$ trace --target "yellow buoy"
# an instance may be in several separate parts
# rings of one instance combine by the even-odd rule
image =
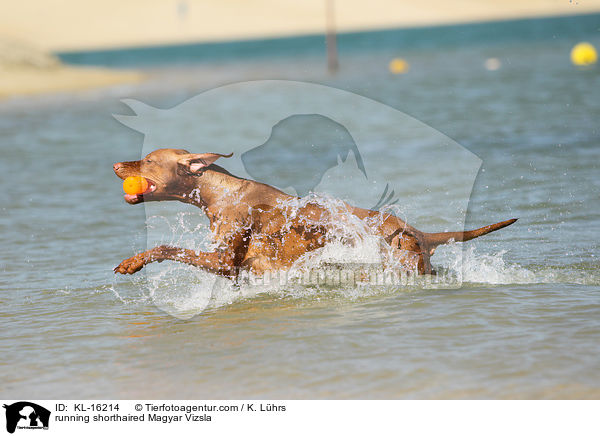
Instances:
[[[597,52],[594,46],[587,42],[580,42],[573,47],[570,54],[571,60],[574,65],[580,66],[584,66],[591,65],[597,62],[598,57]]]
[[[401,58],[395,58],[390,61],[390,62],[388,67],[390,72],[393,74],[402,74],[408,71],[410,67],[409,63],[405,60]]]

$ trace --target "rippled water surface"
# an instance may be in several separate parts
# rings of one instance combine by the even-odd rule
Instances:
[[[600,47],[598,27],[566,25],[539,22],[540,38],[516,34],[508,38],[461,39],[462,26],[445,31],[457,37],[438,45],[438,33],[409,34],[417,48],[368,38],[342,45],[341,71],[335,76],[325,74],[320,53],[276,54],[176,66],[148,65],[149,80],[145,83],[77,94],[13,99],[0,102],[1,179],[0,226],[2,236],[0,292],[3,355],[0,391],[4,397],[35,398],[267,397],[284,398],[600,398],[600,389],[600,128],[600,68],[576,69],[568,61],[570,46],[584,38]],[[115,276],[111,270],[123,259],[146,247],[145,207],[128,205],[122,200],[121,184],[112,171],[113,162],[140,159],[143,135],[119,124],[110,114],[131,114],[118,99],[135,98],[166,109],[214,86],[250,79],[294,79],[329,85],[372,98],[408,114],[456,141],[483,160],[466,211],[466,227],[471,228],[514,217],[521,218],[513,226],[464,245],[440,248],[432,260],[437,269],[461,273],[462,287],[420,285],[356,287],[281,286],[242,294],[227,294],[200,314],[184,321],[164,311],[165,304],[193,310],[203,283],[212,277],[172,264],[168,272],[177,279],[177,290],[155,275]],[[454,224],[441,218],[448,207],[440,190],[438,199],[404,211],[422,230],[447,231]],[[418,193],[409,174],[398,174],[402,157],[380,144],[360,151],[391,156],[382,171],[406,181],[400,198]],[[401,55],[412,64],[408,74],[392,77],[386,69],[390,58]],[[484,61],[493,56],[502,62],[498,71],[485,70]],[[453,166],[434,163],[451,175]],[[248,138],[241,129],[237,138],[242,143]],[[200,142],[186,148],[202,151]],[[182,290],[181,280],[192,282]],[[190,115],[189,126],[199,121]],[[194,214],[187,206],[180,213]]]

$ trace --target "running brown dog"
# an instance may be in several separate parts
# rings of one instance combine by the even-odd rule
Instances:
[[[144,193],[136,195],[125,194],[125,200],[132,205],[147,201],[176,200],[202,208],[207,216],[218,247],[215,252],[198,252],[188,249],[162,245],[138,254],[121,262],[114,271],[123,274],[133,274],[149,263],[170,260],[189,264],[223,276],[236,277],[242,268],[259,275],[266,271],[290,267],[298,258],[307,252],[324,246],[333,221],[343,219],[343,210],[333,211],[316,204],[310,203],[295,209],[288,203],[295,198],[269,185],[237,177],[213,163],[219,158],[232,156],[213,153],[193,154],[181,149],[158,149],[141,160],[113,164],[114,172],[122,179],[131,176],[144,176],[150,184]],[[415,270],[422,274],[433,274],[430,258],[437,246],[453,241],[467,241],[507,226],[517,221],[513,219],[464,232],[427,233],[418,230],[391,214],[346,205],[348,211],[360,219],[393,248],[394,255],[407,270]]]

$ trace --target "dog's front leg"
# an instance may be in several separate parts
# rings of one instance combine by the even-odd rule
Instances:
[[[138,254],[123,261],[114,269],[115,273],[128,274],[133,274],[141,269],[150,262],[161,262],[165,260],[171,260],[199,267],[214,273],[226,276],[231,276],[235,275],[235,269],[232,256],[225,251],[221,252],[196,252],[190,249],[181,248],[162,245]]]

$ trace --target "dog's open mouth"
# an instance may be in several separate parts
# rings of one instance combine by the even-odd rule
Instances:
[[[130,204],[136,204],[144,201],[147,197],[151,196],[156,189],[156,184],[151,180],[146,178],[148,184],[148,188],[143,193],[139,194],[125,194],[124,197],[125,201]]]

